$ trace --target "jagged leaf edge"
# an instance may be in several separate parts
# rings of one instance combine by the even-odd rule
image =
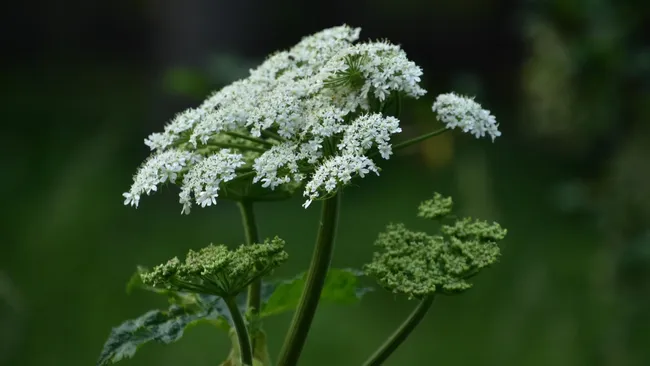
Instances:
[[[176,342],[181,338],[187,328],[202,322],[208,322],[221,329],[228,331],[232,320],[225,303],[221,298],[211,295],[201,295],[181,293],[165,292],[167,296],[174,295],[169,298],[172,303],[167,310],[152,310],[137,318],[128,320],[113,328],[103,347],[97,362],[97,366],[113,364],[127,358],[132,358],[140,347],[151,342],[157,342],[165,344]]]

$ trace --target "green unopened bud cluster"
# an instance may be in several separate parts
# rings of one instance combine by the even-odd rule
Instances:
[[[391,292],[404,294],[411,298],[423,298],[434,293],[453,294],[462,292],[472,287],[468,280],[484,268],[496,262],[501,252],[497,243],[505,237],[507,231],[497,223],[489,223],[465,217],[441,228],[442,235],[430,235],[424,232],[409,231],[403,224],[390,224],[386,231],[380,234],[375,244],[380,250],[374,254],[373,261],[365,267],[366,273],[376,278],[381,286]],[[418,216],[429,219],[438,219],[449,218],[452,207],[452,200],[435,193],[434,199],[423,202],[420,206]]]
[[[242,245],[234,250],[230,250],[224,245],[210,245],[197,251],[189,250],[185,262],[181,262],[178,258],[174,258],[163,264],[157,266],[151,271],[141,275],[142,281],[146,284],[154,287],[180,291],[211,294],[223,297],[234,296],[246,288],[251,282],[269,273],[287,260],[288,255],[284,250],[284,241],[277,237],[271,240],[267,239],[263,244]]]
[[[418,209],[418,217],[429,219],[442,219],[450,215],[452,211],[453,205],[453,201],[451,197],[444,197],[439,193],[436,192],[433,199],[427,200],[421,203]]]

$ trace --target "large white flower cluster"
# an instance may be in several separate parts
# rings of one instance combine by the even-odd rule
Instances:
[[[127,203],[137,207],[141,195],[156,191],[158,185],[165,182],[181,183],[180,203],[188,214],[193,203],[203,207],[215,204],[221,185],[236,177],[239,172],[248,169],[255,173],[253,181],[269,189],[296,182],[304,185],[305,206],[346,184],[355,176],[363,176],[370,172],[378,173],[378,168],[368,152],[374,149],[386,160],[391,154],[391,135],[401,132],[398,119],[381,113],[381,107],[392,96],[420,97],[427,92],[419,86],[422,69],[408,59],[401,47],[384,42],[354,44],[361,29],[342,26],[325,30],[305,38],[291,49],[273,54],[246,78],[235,82],[214,93],[197,108],[180,113],[159,133],[154,133],[144,141],[154,153],[137,173],[130,191],[124,194]]]

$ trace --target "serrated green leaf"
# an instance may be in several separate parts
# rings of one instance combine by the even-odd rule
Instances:
[[[224,301],[214,296],[196,295],[194,299],[194,303],[186,306],[181,306],[177,304],[172,304],[167,311],[153,310],[148,312],[138,318],[129,320],[117,327],[113,328],[97,362],[98,366],[113,364],[125,358],[131,358],[142,345],[151,342],[157,342],[166,344],[178,341],[182,336],[186,328],[201,322],[209,322],[227,330],[232,321]],[[184,295],[188,300],[193,295]]]
[[[139,266],[137,271],[132,277],[127,286],[127,293],[137,289],[141,289],[166,296],[172,304],[167,311],[153,310],[138,318],[127,321],[112,330],[97,363],[98,366],[108,365],[133,356],[140,347],[148,342],[171,343],[178,341],[188,327],[201,322],[208,322],[223,330],[230,331],[232,322],[231,317],[223,300],[217,296],[209,295],[186,293],[158,289],[144,285],[140,279],[140,274],[147,269]],[[263,310],[259,318],[294,310],[297,306],[305,283],[306,272],[290,280],[263,283],[262,288]],[[358,302],[361,297],[371,289],[360,285],[359,277],[363,276],[363,272],[350,269],[331,269],[328,273],[322,293],[321,299],[326,302],[340,304],[352,304]],[[266,344],[262,341],[256,354],[256,362],[266,365],[270,364],[266,349]],[[246,308],[246,294],[242,293],[237,298],[238,306],[243,313]],[[227,363],[236,358],[228,357]]]
[[[326,280],[321,295],[321,301],[337,304],[353,304],[358,302],[364,294],[372,290],[371,288],[361,286],[359,278],[364,274],[360,271],[349,269],[330,269],[327,275]],[[272,293],[264,303],[262,308],[261,317],[265,317],[278,314],[296,309],[298,305],[305,283],[306,272],[292,279],[277,283],[276,287]]]

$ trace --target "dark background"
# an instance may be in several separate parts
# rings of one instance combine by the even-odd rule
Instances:
[[[400,153],[383,166],[382,176],[363,179],[345,192],[334,266],[359,267],[370,259],[374,237],[389,221],[401,221],[417,229],[427,226],[415,218],[416,205],[436,191],[453,196],[461,213],[498,221],[509,230],[500,263],[477,278],[476,287],[463,296],[442,298],[414,334],[386,364],[393,365],[650,365],[650,100],[650,10],[645,0],[573,0],[501,2],[495,0],[393,1],[163,1],[14,3],[0,12],[2,120],[2,223],[0,241],[0,365],[86,365],[94,363],[112,326],[152,308],[165,306],[165,301],[148,293],[125,294],[124,285],[138,264],[151,265],[211,242],[235,245],[244,240],[236,207],[228,201],[181,217],[177,198],[168,192],[144,199],[139,210],[123,207],[121,193],[129,189],[132,174],[149,152],[142,140],[184,108],[197,105],[212,90],[239,78],[273,51],[290,47],[303,36],[343,23],[362,27],[362,39],[387,39],[400,44],[423,69],[427,96],[407,104],[402,139],[431,130],[435,120],[430,108],[435,95],[453,90],[472,95],[497,116],[503,135],[494,144],[456,133],[444,135]],[[321,306],[301,361],[307,365],[359,365],[383,340],[416,304],[377,290],[352,307]],[[288,277],[307,268],[319,209],[302,210],[298,200],[257,206],[261,236],[279,235],[287,240],[291,260],[275,274]],[[205,324],[190,330],[180,342],[169,346],[147,345],[123,365],[216,365],[230,349],[226,335]],[[267,321],[271,353],[278,354],[290,314]]]

